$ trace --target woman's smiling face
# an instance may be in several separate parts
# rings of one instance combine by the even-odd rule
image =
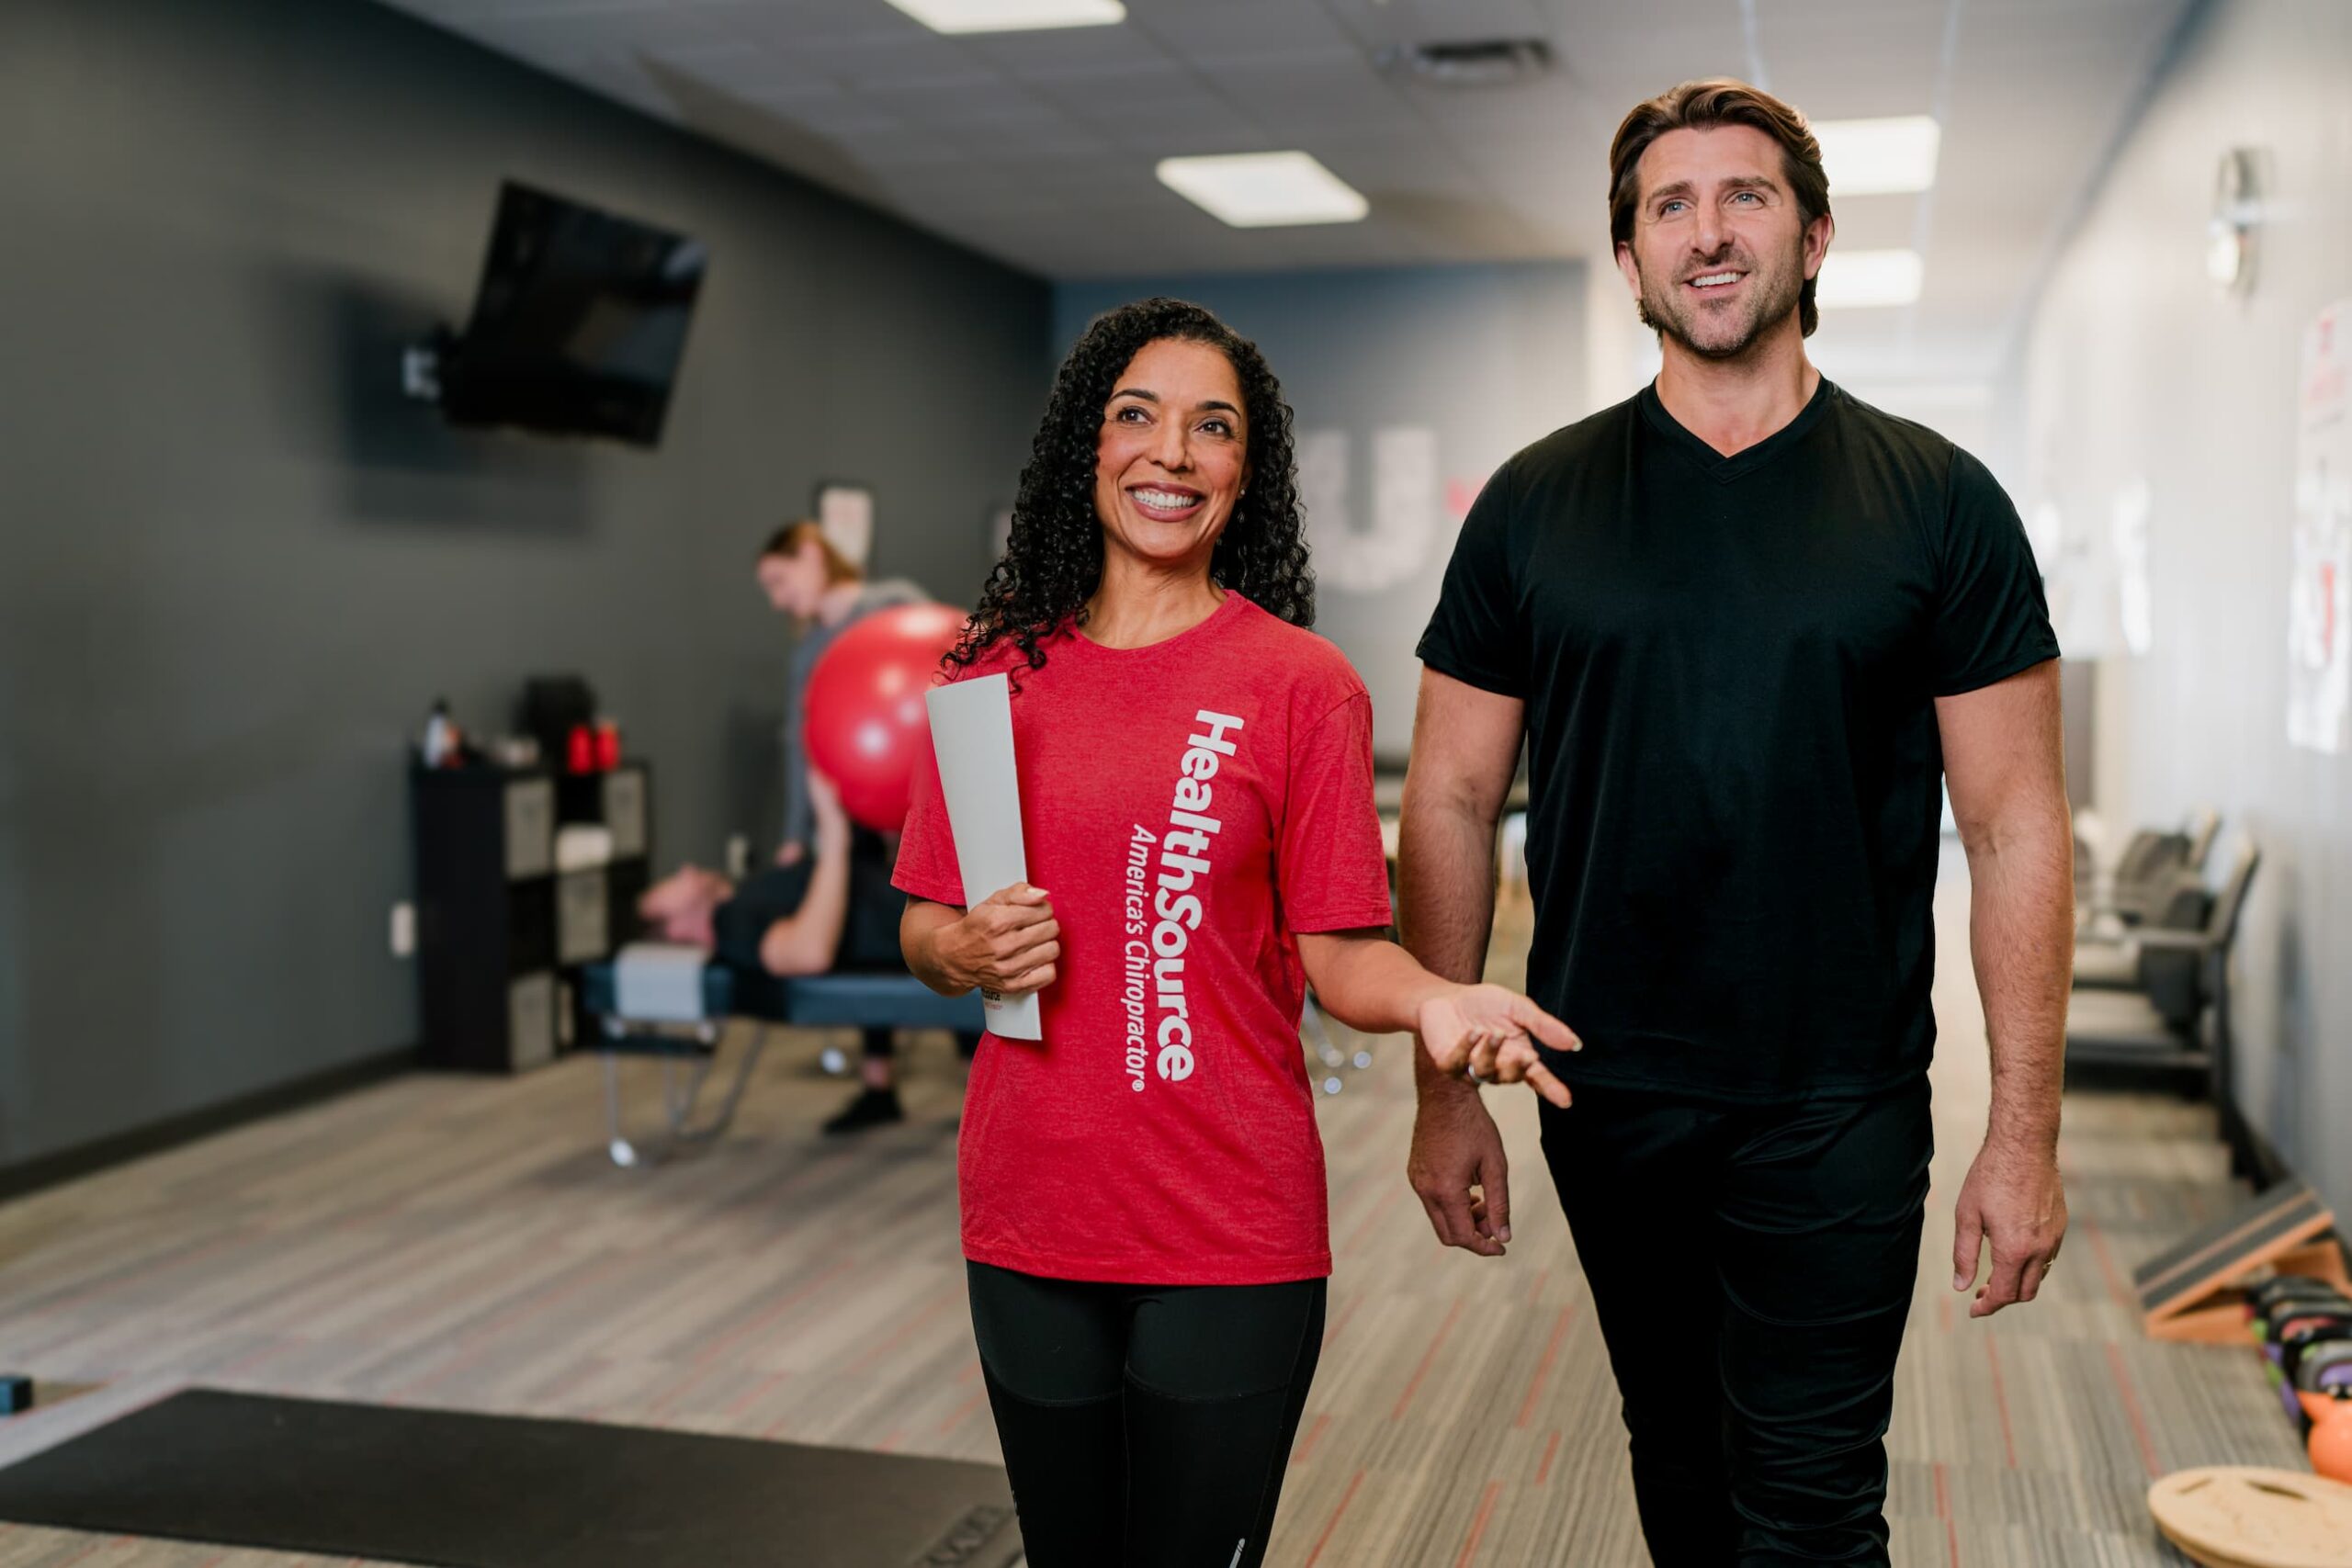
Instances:
[[[1117,549],[1160,568],[1177,567],[1196,560],[1204,573],[1218,536],[1229,520],[1248,478],[1248,436],[1240,379],[1224,353],[1209,344],[1165,337],[1145,344],[1115,380],[1098,435],[1094,508],[1105,532],[1105,550]]]

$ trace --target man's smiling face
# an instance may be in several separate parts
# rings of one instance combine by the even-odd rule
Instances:
[[[1803,284],[1817,271],[1832,229],[1826,216],[1807,227],[1784,176],[1781,150],[1770,134],[1747,125],[1726,125],[1705,130],[1679,129],[1658,137],[1643,153],[1637,168],[1638,197],[1631,239],[1617,247],[1617,260],[1637,297],[1642,321],[1704,358],[1727,360],[1743,355],[1764,330],[1795,314]]]

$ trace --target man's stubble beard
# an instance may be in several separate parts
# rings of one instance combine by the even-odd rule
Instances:
[[[1686,311],[1681,307],[1679,280],[1668,279],[1663,292],[1654,292],[1649,271],[1641,269],[1642,288],[1637,298],[1637,315],[1644,325],[1673,339],[1695,355],[1711,360],[1733,360],[1747,353],[1766,326],[1796,312],[1803,286],[1803,239],[1784,266],[1768,274],[1758,266],[1747,268],[1751,288],[1746,321],[1731,338],[1702,344],[1691,334],[1697,307]]]

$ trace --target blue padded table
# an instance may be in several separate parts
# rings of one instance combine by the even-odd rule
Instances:
[[[766,1043],[768,1029],[761,1027],[717,1110],[697,1121],[695,1111],[718,1055],[723,1025],[738,1017],[766,1025],[809,1028],[933,1028],[978,1034],[986,1025],[978,995],[942,997],[903,971],[844,972],[784,978],[710,962],[700,969],[700,1014],[653,1021],[627,1017],[621,1005],[618,963],[610,960],[585,965],[581,972],[582,1010],[598,1024],[585,1046],[605,1057],[608,1151],[615,1163],[630,1168],[684,1146],[712,1142],[728,1129]],[[665,1128],[650,1141],[631,1140],[624,1130],[618,1059],[626,1055],[657,1057],[663,1062]],[[682,1085],[675,1069],[683,1062],[691,1069]]]

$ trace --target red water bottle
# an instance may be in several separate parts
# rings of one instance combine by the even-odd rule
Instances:
[[[582,723],[572,726],[568,733],[566,762],[568,771],[574,773],[584,773],[594,771],[595,763],[595,750],[594,737],[589,725]]]
[[[617,768],[620,761],[620,737],[616,722],[609,718],[597,721],[594,741],[594,759],[596,770],[608,773]]]

